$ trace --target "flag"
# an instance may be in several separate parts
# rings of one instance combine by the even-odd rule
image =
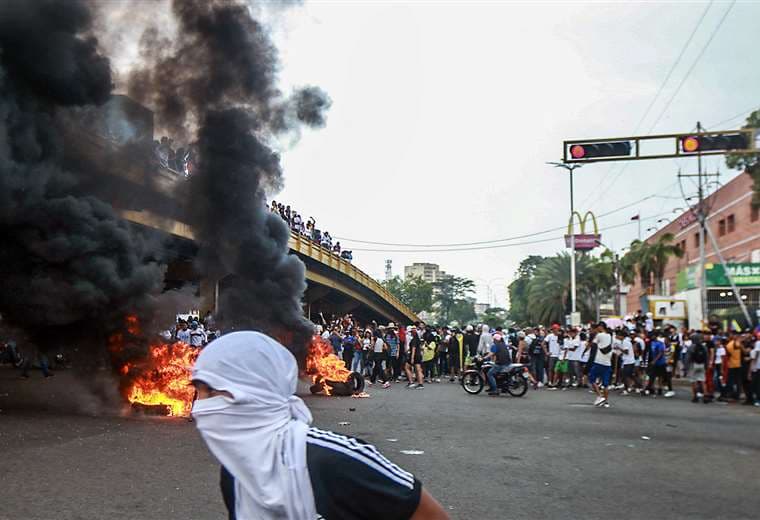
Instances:
[[[634,216],[629,220],[633,221],[640,220],[640,215],[638,214]]]

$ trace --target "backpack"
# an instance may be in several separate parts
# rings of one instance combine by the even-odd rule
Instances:
[[[696,345],[692,355],[692,359],[693,363],[698,364],[705,364],[707,358],[707,354],[704,345]]]

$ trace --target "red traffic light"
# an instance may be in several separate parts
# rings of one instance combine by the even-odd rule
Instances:
[[[581,145],[575,145],[570,148],[570,153],[572,158],[575,159],[579,159],[583,158],[586,154],[586,152],[583,146]]]

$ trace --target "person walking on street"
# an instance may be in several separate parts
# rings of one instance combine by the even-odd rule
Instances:
[[[609,398],[608,390],[610,382],[612,370],[612,338],[607,329],[605,322],[599,322],[596,328],[596,335],[593,341],[596,346],[596,352],[589,376],[590,381],[593,389],[598,396],[594,402],[595,406],[609,407],[608,396]]]
[[[378,330],[373,340],[373,350],[372,355],[373,367],[370,381],[371,385],[375,383],[379,380],[382,384],[383,388],[389,388],[390,384],[385,378],[383,366],[387,357],[386,352],[387,346],[381,335],[379,330]]]

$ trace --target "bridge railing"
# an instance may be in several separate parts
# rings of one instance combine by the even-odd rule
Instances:
[[[397,298],[381,284],[349,262],[341,258],[336,254],[307,238],[291,231],[290,244],[291,249],[309,257],[347,276],[376,293],[396,308],[411,320],[416,320],[416,315],[412,310]]]

